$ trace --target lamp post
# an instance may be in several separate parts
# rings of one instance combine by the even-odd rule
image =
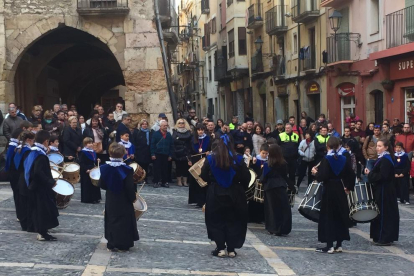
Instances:
[[[337,39],[336,34],[337,32],[340,28],[342,21],[342,14],[336,10],[334,10],[332,14],[329,17],[329,21],[331,29],[334,31],[334,47],[335,61],[337,61],[337,54],[338,56],[337,49]]]
[[[260,36],[254,41],[255,47],[256,45],[256,50],[259,50],[257,51],[261,50],[262,44],[264,43],[261,38],[261,36]]]

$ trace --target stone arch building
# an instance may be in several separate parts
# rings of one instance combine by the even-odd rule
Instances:
[[[87,112],[93,103],[106,99],[105,105],[109,105],[114,98],[121,96],[125,100],[126,110],[133,115],[135,120],[145,117],[155,122],[158,113],[163,112],[172,118],[171,105],[164,73],[160,45],[154,20],[154,0],[64,0],[60,1],[48,0],[0,0],[0,108],[5,112],[8,102],[16,102],[28,114],[34,104],[42,104],[47,108],[60,99],[64,103],[75,104]]]

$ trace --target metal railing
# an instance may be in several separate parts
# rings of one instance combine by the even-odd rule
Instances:
[[[318,11],[317,2],[317,0],[294,0],[292,5],[291,10],[292,18],[295,18],[306,12],[311,12]]]
[[[202,0],[201,3],[201,10],[202,14],[208,14],[210,11],[209,4],[209,0]]]
[[[316,67],[315,60],[315,56],[312,54],[312,50],[310,46],[305,50],[304,49],[303,56],[303,71],[309,70],[311,69],[315,69]]]
[[[251,59],[251,70],[252,74],[259,73],[263,72],[264,70],[262,55],[262,52],[260,51],[258,52],[256,52],[254,56]]]
[[[411,6],[404,9],[394,12],[390,14],[386,15],[386,47],[390,48],[414,42],[414,6]]]
[[[262,15],[261,8],[262,7],[260,3],[256,4],[252,4],[248,9],[248,26],[256,21],[263,21]]]
[[[80,9],[109,9],[124,8],[128,8],[128,0],[78,0],[77,3],[77,8]]]
[[[338,33],[335,35],[333,35],[327,38],[328,64],[341,61],[350,61],[357,60],[357,49],[359,45],[359,41],[361,36],[359,33]]]
[[[282,28],[283,27],[287,27],[286,22],[286,18],[284,15],[287,10],[287,6],[280,5],[276,5],[278,6],[275,6],[265,13],[266,31],[268,33],[275,31]]]

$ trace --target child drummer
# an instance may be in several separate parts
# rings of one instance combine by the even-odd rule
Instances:
[[[123,156],[124,160],[127,159],[125,162],[126,164],[130,164],[134,158],[135,148],[133,144],[129,141],[129,133],[125,130],[120,133],[120,135],[121,141],[117,144],[123,145],[126,151],[125,155]]]
[[[89,173],[101,160],[97,157],[96,153],[93,149],[93,139],[89,137],[85,137],[83,141],[83,146],[84,146],[79,155],[79,160],[81,179],[81,203],[90,203],[95,204],[100,202],[101,198],[100,188],[93,185],[90,178]]]
[[[133,169],[124,163],[122,158],[125,152],[124,146],[116,143],[112,143],[109,148],[110,162],[100,167],[101,176],[99,182],[99,186],[106,191],[105,210],[104,224],[105,230],[105,237],[108,241],[107,246],[108,251],[127,251],[134,246],[134,241],[139,240],[133,204],[136,200],[135,190],[133,180]]]
[[[59,150],[59,138],[55,135],[51,135],[49,142],[49,153],[60,153]]]

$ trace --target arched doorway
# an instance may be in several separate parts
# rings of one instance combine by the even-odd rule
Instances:
[[[374,122],[378,124],[382,124],[384,116],[383,115],[384,107],[383,102],[383,92],[379,90],[375,90],[371,92],[371,93],[373,97],[374,109]]]
[[[125,84],[122,70],[116,58],[106,44],[91,34],[69,27],[60,27],[49,32],[28,47],[21,57],[14,78],[15,96],[16,102],[26,114],[30,114],[33,105],[40,104],[46,109],[52,108],[53,104],[60,103],[75,104],[80,114],[88,116],[94,103],[101,103],[108,109],[120,95],[113,88]]]

